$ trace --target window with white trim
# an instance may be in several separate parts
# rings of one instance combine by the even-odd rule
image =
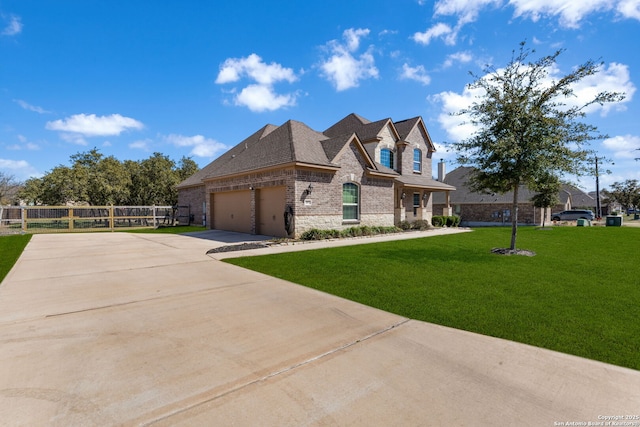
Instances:
[[[422,152],[421,150],[416,148],[413,152],[413,171],[416,172],[421,172],[422,170]]]
[[[342,196],[343,200],[343,220],[348,221],[354,221],[359,219],[359,188],[357,184],[351,183],[344,183],[343,186]]]

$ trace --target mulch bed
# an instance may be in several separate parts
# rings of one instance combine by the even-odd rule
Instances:
[[[514,255],[531,256],[535,256],[536,254],[535,252],[527,250],[523,250],[519,249],[512,250],[508,248],[493,248],[491,251],[492,253],[502,255]]]
[[[241,243],[243,244],[222,246],[217,248],[211,249],[206,252],[206,254],[237,251],[256,249],[265,248],[269,245],[262,243]]]

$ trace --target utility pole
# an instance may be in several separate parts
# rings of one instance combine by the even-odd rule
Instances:
[[[599,220],[602,216],[601,209],[600,193],[599,182],[598,161],[598,157],[596,155],[595,160],[595,167],[596,189],[596,215]]]

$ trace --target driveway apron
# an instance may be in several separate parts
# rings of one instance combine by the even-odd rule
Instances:
[[[206,254],[207,250],[228,243],[262,239],[258,236],[203,233],[189,236],[153,234],[96,233],[35,235],[9,275],[0,286],[0,424],[9,426],[202,425],[279,426],[320,425],[550,425],[569,422],[598,422],[615,415],[640,415],[640,372],[507,341],[412,320],[224,263]]]

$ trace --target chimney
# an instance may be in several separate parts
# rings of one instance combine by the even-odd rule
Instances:
[[[445,163],[443,159],[440,159],[440,161],[438,164],[438,171],[437,180],[440,182],[444,182],[444,180],[446,176],[446,172]]]

